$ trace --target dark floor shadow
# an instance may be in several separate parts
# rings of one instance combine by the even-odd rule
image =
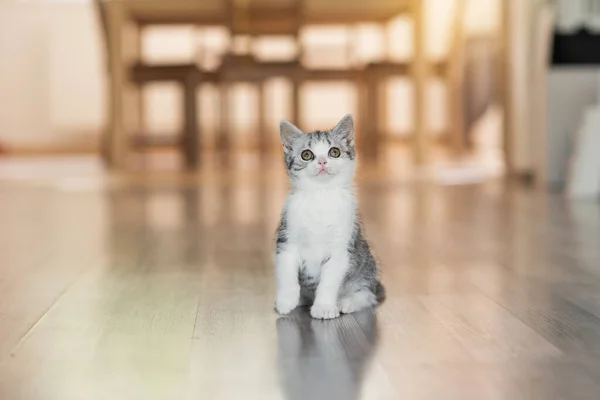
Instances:
[[[306,309],[297,309],[291,315],[277,319],[279,371],[282,391],[289,400],[339,400],[351,400],[360,398],[363,379],[378,340],[377,318],[374,310],[366,310],[327,321],[313,320]]]

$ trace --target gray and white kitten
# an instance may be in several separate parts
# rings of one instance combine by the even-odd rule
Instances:
[[[358,213],[358,207],[354,186],[356,159],[354,139],[354,123],[351,115],[347,115],[332,130],[304,133],[286,120],[279,125],[287,169],[292,186],[288,194],[276,236],[276,278],[277,282],[276,309],[280,314],[287,314],[300,305],[311,305],[312,318],[329,319],[337,317],[342,313],[351,313],[377,304],[384,296],[383,287],[380,283],[378,265],[369,248]]]

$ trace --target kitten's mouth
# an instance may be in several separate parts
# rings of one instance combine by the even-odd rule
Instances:
[[[320,176],[331,175],[331,173],[325,169],[322,169],[318,171],[317,176]]]

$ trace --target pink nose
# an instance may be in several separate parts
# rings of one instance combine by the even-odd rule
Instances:
[[[324,157],[319,157],[318,162],[319,165],[322,166],[326,165],[327,163],[327,159]]]

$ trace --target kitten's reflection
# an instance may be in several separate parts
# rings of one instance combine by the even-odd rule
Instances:
[[[278,319],[277,328],[279,351],[280,379],[284,392],[289,400],[321,399],[334,400],[341,399],[346,400],[359,399],[363,377],[375,347],[378,337],[376,314],[374,310],[366,310],[327,321],[313,320],[306,310],[298,309],[288,316]]]

